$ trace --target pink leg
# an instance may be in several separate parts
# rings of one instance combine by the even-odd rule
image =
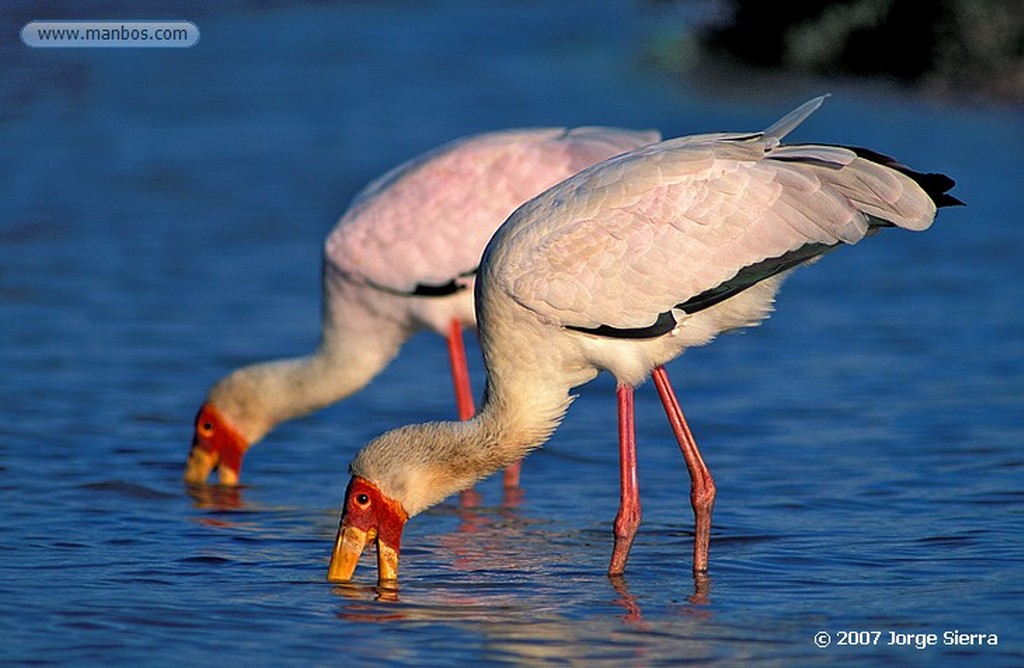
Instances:
[[[620,575],[624,572],[630,549],[641,520],[641,509],[638,490],[634,416],[633,387],[620,384],[617,389],[619,429],[620,467],[620,506],[614,522],[614,547],[608,573],[612,576]]]
[[[698,574],[707,571],[712,514],[716,491],[713,479],[702,457],[670,384],[666,371],[661,365],[652,371],[652,376],[685,460],[691,480],[691,503],[695,518],[695,529],[693,571]]]
[[[475,412],[474,402],[463,341],[461,325],[458,320],[452,319],[450,326],[447,341],[459,419],[464,421],[472,418]]]
[[[454,319],[450,323],[447,341],[459,419],[464,421],[472,418],[475,412],[474,402],[465,351],[461,325],[458,320]],[[505,469],[503,483],[505,488],[515,488],[519,486],[521,463],[517,462]]]
[[[503,486],[507,489],[514,489],[519,487],[521,466],[521,460],[505,468],[503,475]]]

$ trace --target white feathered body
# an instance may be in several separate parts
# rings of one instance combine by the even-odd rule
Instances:
[[[840,244],[855,244],[882,225],[925,230],[935,217],[936,204],[912,178],[889,167],[858,156],[853,149],[822,145],[780,146],[777,136],[765,135],[705,135],[661,142],[600,163],[559,184],[518,209],[490,241],[481,268],[478,303],[490,347],[500,348],[507,334],[509,355],[542,346],[546,357],[572,360],[560,374],[578,384],[605,368],[626,384],[638,384],[654,367],[679,355],[686,348],[706,343],[721,332],[756,324],[766,317],[786,270],[750,283],[723,301],[690,311],[682,305],[737,278],[742,271],[756,272],[759,265],[809,248],[823,252]],[[642,336],[665,313],[676,323],[661,335]],[[624,330],[640,330],[635,337],[616,335]],[[527,335],[524,320],[537,324]]]

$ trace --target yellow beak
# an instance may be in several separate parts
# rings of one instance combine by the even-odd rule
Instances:
[[[398,562],[398,551],[380,540],[375,529],[365,531],[353,526],[339,528],[328,572],[327,580],[331,582],[345,582],[350,581],[363,551],[368,542],[375,541],[378,555],[378,584],[397,580]]]
[[[363,550],[371,538],[369,533],[355,527],[341,527],[338,532],[328,571],[327,580],[333,582],[347,582],[351,579]]]
[[[184,478],[185,482],[189,484],[202,485],[206,484],[209,475],[217,464],[217,458],[215,454],[199,447],[193,447],[190,452],[186,464]]]
[[[184,479],[187,484],[198,485],[205,485],[214,468],[218,470],[219,483],[223,485],[237,485],[239,481],[239,472],[223,464],[217,454],[200,447],[193,447],[186,463]]]

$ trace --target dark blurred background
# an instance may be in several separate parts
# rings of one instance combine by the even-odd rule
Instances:
[[[1018,0],[833,0],[826,2],[766,2],[758,0],[723,0],[719,2],[693,2],[689,0],[665,0],[707,7],[701,23],[681,29],[679,38],[665,40],[657,51],[658,61],[667,68],[691,72],[712,64],[722,64],[833,76],[877,77],[957,98],[980,98],[1012,103],[1024,103],[1024,3]]]

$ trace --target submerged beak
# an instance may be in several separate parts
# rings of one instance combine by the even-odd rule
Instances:
[[[340,528],[336,540],[326,579],[331,582],[346,582],[351,580],[361,555],[368,543],[373,541],[377,546],[378,583],[393,582],[397,579],[399,552],[397,548],[384,542],[373,529],[367,532],[353,526]]]
[[[185,465],[184,479],[187,484],[198,485],[205,484],[210,474],[217,466],[219,459],[216,454],[198,446],[197,442],[194,441]]]
[[[327,579],[331,582],[346,582],[351,580],[360,558],[367,544],[374,541],[377,550],[378,584],[391,583],[397,580],[401,533],[408,516],[399,504],[383,496],[373,484],[359,477],[353,477],[346,494],[346,500],[328,571]]]
[[[219,484],[233,486],[239,483],[239,470],[228,466],[223,460],[219,452],[209,450],[202,446],[196,438],[194,442],[185,465],[184,480],[187,484],[198,485],[205,485],[214,470],[218,473]]]

